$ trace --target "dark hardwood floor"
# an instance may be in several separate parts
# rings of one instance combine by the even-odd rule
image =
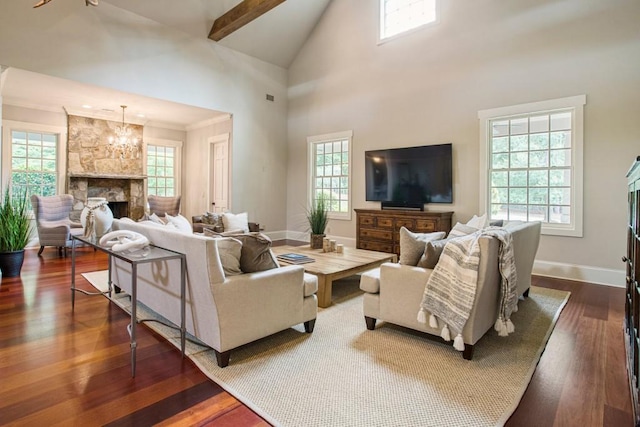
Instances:
[[[0,425],[108,425],[113,426],[180,425],[251,426],[268,425],[265,421],[210,380],[176,349],[146,327],[138,327],[137,377],[131,378],[129,338],[126,329],[129,316],[105,298],[77,295],[75,312],[71,313],[69,285],[70,281],[71,257],[60,257],[55,249],[48,247],[40,258],[34,250],[28,250],[21,277],[0,279]],[[539,277],[534,277],[534,285],[572,291],[572,296],[562,314],[521,403],[506,425],[515,426],[633,426],[632,412],[627,381],[622,327],[624,308],[624,289]],[[77,261],[77,284],[89,290],[91,286],[78,274],[107,268],[106,255],[88,248],[79,250]]]

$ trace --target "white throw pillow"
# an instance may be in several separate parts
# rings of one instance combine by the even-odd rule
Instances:
[[[222,214],[223,227],[225,232],[231,230],[241,230],[244,232],[249,232],[248,219],[248,215],[246,212],[235,214],[227,212]]]
[[[164,214],[169,224],[172,224],[176,229],[182,233],[188,234],[192,234],[192,227],[188,220],[183,216],[179,214],[176,216],[172,216],[168,214]]]
[[[166,225],[167,221],[160,218],[157,214],[154,213],[149,216],[149,220],[155,223],[159,224]]]
[[[477,229],[483,229],[487,227],[489,222],[487,216],[487,214],[485,214],[481,216],[474,215],[472,219],[467,222],[466,225],[473,227]]]
[[[229,237],[218,237],[220,238],[215,238],[218,249],[218,254],[226,276],[230,276],[244,274],[240,268],[240,262],[242,247],[242,242],[236,239]]]
[[[455,224],[455,225],[449,233],[447,237],[449,238],[454,237],[458,237],[463,236],[474,233],[475,232],[479,230],[478,228],[465,224],[457,223]]]

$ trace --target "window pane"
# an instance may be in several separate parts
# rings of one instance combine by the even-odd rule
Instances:
[[[19,158],[13,157],[12,160],[12,169],[15,170],[26,170],[26,166],[27,162],[25,158]]]
[[[536,205],[544,204],[548,204],[548,198],[549,190],[546,188],[530,188],[529,191],[529,204],[538,204]]]
[[[504,120],[502,121],[496,121],[492,122],[492,127],[491,125],[492,132],[492,136],[494,137],[501,136],[505,136],[509,135],[509,122],[508,120]]]
[[[495,171],[491,173],[491,186],[494,187],[504,187],[508,186],[508,173],[505,171]]]
[[[522,135],[518,136],[512,136],[510,139],[510,149],[512,152],[515,151],[525,151],[529,149],[528,144],[528,135]]]
[[[566,169],[559,169],[557,170],[552,170],[549,172],[550,180],[550,186],[571,186],[571,174],[570,170]]]
[[[528,221],[538,221],[547,222],[548,218],[547,213],[547,207],[545,206],[529,206],[529,210]]]
[[[527,134],[529,131],[528,122],[528,118],[523,118],[519,119],[514,119],[510,121],[510,131],[511,135],[516,135]]]
[[[513,203],[522,204],[527,203],[527,189],[525,188],[510,188],[509,191],[509,201],[512,205]]]
[[[550,203],[556,205],[570,205],[571,201],[571,188],[550,188]]]
[[[548,160],[548,151],[531,151],[529,158],[529,167],[533,168],[537,168],[546,167],[549,165]]]
[[[507,220],[508,218],[508,211],[504,205],[498,204],[492,204],[491,207],[491,218],[494,219],[500,219]]]
[[[545,114],[546,115],[534,116],[530,117],[529,121],[530,125],[530,130],[529,128],[530,133],[543,132],[549,132],[549,116]]]
[[[541,134],[531,134],[529,139],[530,141],[530,149],[533,150],[549,149],[549,133],[543,133]]]
[[[561,131],[559,132],[552,132],[550,135],[550,148],[571,148],[571,131]]]
[[[529,172],[529,186],[533,187],[537,187],[548,186],[548,170],[533,170]]]
[[[492,188],[491,193],[491,202],[494,203],[504,203],[504,204],[508,203],[508,189],[506,188]]]
[[[571,209],[569,206],[550,206],[549,221],[550,223],[569,224],[571,219],[570,215]]]
[[[511,171],[513,172],[509,172],[509,185],[512,187],[526,187],[527,185],[527,171]]]
[[[508,210],[508,219],[511,220],[516,220],[527,221],[527,206],[525,205],[509,205]]]
[[[572,112],[562,112],[560,113],[551,114],[550,118],[551,124],[550,129],[551,131],[562,130],[569,130],[572,128],[571,124],[571,120]]]
[[[491,148],[492,153],[504,152],[508,151],[509,147],[509,138],[505,136],[506,137],[497,137],[492,139],[492,150]]]
[[[492,155],[492,168],[495,169],[505,169],[509,167],[509,155],[508,153],[504,153],[502,154],[496,154]]]
[[[519,152],[515,153],[511,153],[510,158],[511,168],[527,168],[528,166],[528,153],[526,152]]]
[[[550,153],[551,163],[551,167],[571,166],[571,150],[552,150]]]

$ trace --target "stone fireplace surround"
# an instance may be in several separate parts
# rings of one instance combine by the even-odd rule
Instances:
[[[109,137],[114,135],[114,129],[122,124],[117,122],[73,115],[68,115],[68,142],[67,151],[68,171],[67,190],[74,198],[74,206],[70,217],[75,220],[79,219],[88,197],[104,197],[109,203],[118,202],[116,206],[110,206],[117,216],[127,216],[135,220],[143,218],[145,207],[145,188],[142,156],[139,151],[127,156],[116,155],[107,149]],[[145,146],[142,140],[143,126],[131,124],[126,124],[132,131],[132,137],[137,138],[143,151]]]
[[[78,221],[86,202],[89,197],[103,197],[110,203],[110,207],[115,217],[119,217],[126,216],[135,220],[142,218],[144,214],[144,176],[116,176],[94,175],[71,175],[68,180],[69,188],[69,194],[73,195],[74,199],[74,205],[72,215],[72,219]],[[111,204],[114,202],[118,202],[116,207]]]

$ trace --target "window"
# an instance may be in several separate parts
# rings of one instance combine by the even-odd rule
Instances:
[[[11,192],[19,192],[26,191],[27,197],[32,194],[49,195],[56,195],[64,188],[66,169],[66,157],[60,153],[66,153],[66,128],[29,122],[2,120],[2,145],[1,150],[2,188],[12,184]]]
[[[314,205],[320,195],[324,195],[325,199],[329,201],[329,217],[333,219],[351,219],[351,207],[350,184],[351,169],[350,164],[352,131],[347,131],[332,134],[308,137],[310,165],[310,204]]]
[[[586,96],[573,97],[482,111],[478,114],[481,120],[481,148],[485,154],[481,160],[481,197],[491,220],[508,220],[541,221],[543,225],[543,234],[582,237],[582,194],[583,106],[586,102]]]
[[[436,0],[380,0],[380,40],[384,40],[408,31],[436,21]]]
[[[146,155],[147,159],[147,194],[161,196],[175,196],[180,194],[179,178],[180,174],[179,172],[181,143],[173,141],[155,141],[147,145],[147,151]]]

